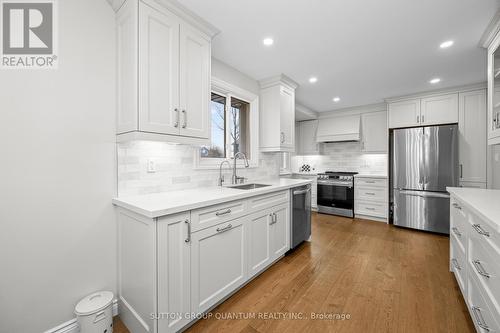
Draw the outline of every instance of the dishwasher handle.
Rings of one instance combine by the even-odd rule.
[[[300,190],[295,190],[293,191],[293,195],[299,195],[307,193],[311,191],[311,190],[309,187],[308,189]]]

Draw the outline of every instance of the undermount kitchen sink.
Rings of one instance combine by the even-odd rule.
[[[248,184],[244,184],[232,186],[230,186],[228,187],[234,189],[238,189],[247,190],[254,189],[271,186],[271,185],[264,184],[250,183]]]

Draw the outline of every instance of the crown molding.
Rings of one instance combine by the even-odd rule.
[[[477,83],[447,88],[438,89],[425,91],[417,93],[387,98],[384,100],[388,103],[415,98],[429,97],[435,95],[447,93],[454,93],[470,91],[482,89],[487,89],[487,82],[481,82]]]
[[[479,42],[479,46],[484,48],[488,48],[491,43],[500,30],[500,9],[499,9],[494,16],[488,25],[481,38]]]
[[[359,115],[367,113],[382,112],[387,112],[387,105],[384,101],[384,103],[379,103],[364,105],[345,108],[329,111],[319,112],[319,118],[326,118],[342,116],[353,115]]]
[[[258,81],[260,85],[261,89],[263,89],[277,85],[281,84],[287,86],[292,89],[296,89],[299,85],[293,80],[287,76],[283,74],[263,79]]]
[[[182,4],[175,0],[107,0],[108,2],[115,11],[116,12],[121,8],[126,1],[142,1],[147,4],[157,8],[160,7],[168,10],[173,13],[177,16],[191,25],[202,31],[211,39],[221,32],[220,30],[210,23],[195,13],[183,6]]]

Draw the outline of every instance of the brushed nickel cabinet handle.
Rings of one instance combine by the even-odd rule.
[[[286,133],[282,132],[280,134],[280,140],[282,144],[285,142],[285,134]]]
[[[180,117],[178,108],[175,108],[174,111],[176,114],[176,121],[174,122],[174,126],[176,129],[179,125]]]
[[[229,230],[233,227],[232,226],[231,224],[227,225],[226,227],[222,228],[218,228],[215,230],[219,233],[221,233]]]
[[[453,257],[452,262],[453,266],[459,270],[463,269],[462,268],[459,264],[457,260],[454,258]]]
[[[231,213],[231,209],[225,209],[227,210],[223,211],[216,212],[216,216],[220,216]]]
[[[184,121],[183,122],[182,128],[186,128],[187,126],[187,114],[186,110],[183,109],[182,112]]]
[[[460,164],[460,177],[462,180],[463,176],[463,164]]]
[[[366,195],[370,195],[374,196],[376,194],[372,192],[365,192]]]
[[[187,238],[185,240],[186,243],[189,243],[191,240],[191,225],[189,220],[187,219],[183,222],[185,222],[186,225],[187,223]]]
[[[472,225],[476,232],[487,237],[490,237],[490,233],[486,231],[482,228],[480,224],[474,224]]]
[[[487,277],[485,278],[490,278],[490,274],[486,272],[484,268],[479,260],[473,260],[472,262],[477,272],[482,276]]]
[[[371,211],[375,211],[375,208],[370,207],[366,207],[364,208]]]
[[[476,306],[472,306],[472,311],[474,315],[475,320],[479,327],[480,327],[488,332],[490,331],[490,329],[489,327],[484,320],[484,319],[481,313],[481,309],[480,308]]]
[[[462,235],[458,229],[459,228],[453,227],[452,229],[453,233],[459,237],[463,236]]]
[[[462,209],[461,206],[460,206],[456,203],[454,203],[452,204],[454,208],[461,210]]]

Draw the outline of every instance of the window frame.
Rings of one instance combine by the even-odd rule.
[[[236,86],[218,78],[212,76],[211,85],[211,92],[226,97],[226,115],[225,119],[226,127],[226,131],[229,129],[228,124],[229,120],[227,116],[227,111],[231,106],[231,97],[237,98],[250,104],[249,109],[249,144],[250,158],[248,161],[251,169],[259,166],[259,99],[258,95]],[[195,149],[194,155],[195,169],[215,169],[219,168],[220,163],[225,160],[232,161],[232,158],[201,158],[199,149]],[[238,159],[237,168],[244,168],[244,162]],[[227,146],[223,148],[227,150]]]

